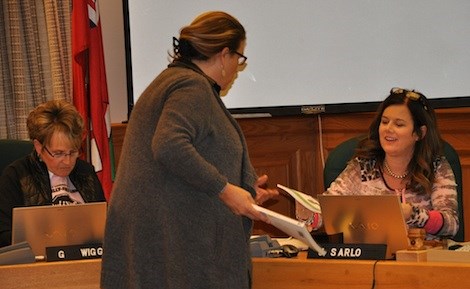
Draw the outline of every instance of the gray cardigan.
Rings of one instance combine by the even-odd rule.
[[[247,241],[251,232],[252,223],[249,219],[235,215],[218,197],[227,182],[240,186],[255,194],[253,186],[256,179],[256,174],[250,162],[244,137],[237,123],[228,112],[220,98],[218,86],[195,66],[189,63],[176,62],[172,64],[157,77],[144,92],[134,107],[127,129],[118,171],[111,198],[105,237],[101,284],[102,288],[170,288],[174,289],[205,288],[241,289],[250,287],[251,259]]]

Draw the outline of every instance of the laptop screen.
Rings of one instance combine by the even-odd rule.
[[[343,237],[344,243],[355,244],[387,244],[387,249],[386,259],[393,258],[396,251],[408,248],[409,243],[407,226],[404,219],[399,198],[394,195],[318,195],[318,199],[320,203],[326,233],[330,234],[343,233]]]
[[[76,205],[52,206],[40,206],[18,207],[13,209],[12,234],[12,244],[20,243],[25,241],[29,243],[35,255],[39,257],[45,257],[45,252],[47,247],[90,244],[103,242],[106,218],[107,202],[96,202]]]

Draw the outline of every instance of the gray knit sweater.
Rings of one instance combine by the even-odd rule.
[[[158,76],[143,93],[134,107],[127,129],[118,171],[111,198],[105,236],[101,286],[108,289],[131,288],[168,288],[175,289],[198,288],[242,289],[250,287],[251,260],[247,241],[251,230],[251,220],[233,214],[221,201],[218,196],[227,182],[244,187],[254,195],[253,184],[257,177],[249,160],[245,140],[239,127],[220,99],[217,85],[206,76],[194,65],[178,62],[171,65]]]

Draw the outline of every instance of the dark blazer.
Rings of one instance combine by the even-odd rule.
[[[52,194],[50,181],[48,171],[46,166],[39,158],[35,151],[30,154],[14,162],[7,167],[5,169],[0,177],[0,246],[5,246],[11,244],[12,211],[14,207],[48,205],[52,205]],[[73,184],[80,193],[85,202],[96,202],[105,201],[104,193],[99,180],[92,165],[80,159],[78,159],[74,168],[69,176]]]

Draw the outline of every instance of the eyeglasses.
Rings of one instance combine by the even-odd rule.
[[[247,62],[247,57],[240,53],[236,51],[232,51],[232,53],[234,53],[238,55],[239,56],[238,61],[238,65],[241,65],[245,64],[246,60]]]
[[[424,95],[417,91],[413,90],[409,90],[397,87],[395,87],[391,89],[391,94],[404,94],[405,96],[406,97],[414,101],[416,101],[420,102],[425,110],[428,111],[428,107],[426,103]]]
[[[79,156],[80,152],[81,151],[76,150],[72,150],[67,153],[66,152],[62,152],[52,153],[48,150],[46,146],[43,146],[43,147],[48,154],[55,159],[63,159],[68,156],[69,156],[72,158],[76,158]]]

